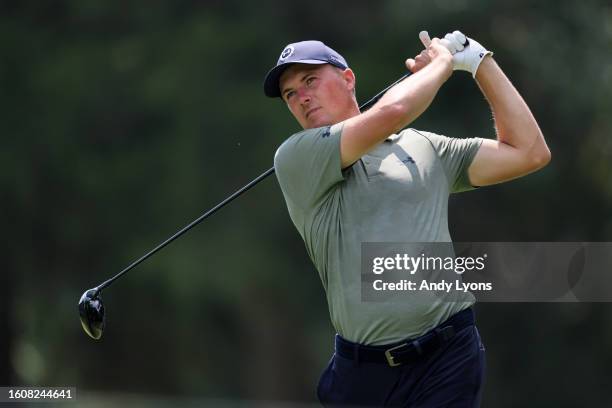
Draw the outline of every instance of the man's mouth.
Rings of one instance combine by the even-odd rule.
[[[311,114],[316,111],[322,108],[318,107],[316,108],[314,108],[307,111],[305,116],[306,118],[307,120]]]

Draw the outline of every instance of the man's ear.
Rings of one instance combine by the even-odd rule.
[[[342,73],[342,75],[347,85],[347,87],[350,91],[354,91],[355,90],[355,86],[356,80],[354,72],[350,68],[346,68]]]

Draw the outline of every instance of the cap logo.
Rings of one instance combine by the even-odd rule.
[[[282,60],[286,59],[291,56],[294,52],[294,47],[292,46],[287,46],[282,52],[280,56],[280,60]]]

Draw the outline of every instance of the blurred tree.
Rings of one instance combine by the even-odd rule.
[[[13,311],[11,297],[12,279],[9,273],[4,273],[0,275],[0,384],[7,385],[13,384],[12,367],[11,357],[13,348],[12,343],[15,336],[10,323],[13,315]],[[8,264],[8,271],[12,270]]]

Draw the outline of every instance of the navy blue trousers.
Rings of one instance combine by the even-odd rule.
[[[447,407],[452,408],[468,408],[479,407],[485,367],[485,350],[476,326],[471,325],[458,332],[437,350],[414,361],[397,367],[392,367],[383,363],[361,362],[344,358],[335,353],[322,375],[317,388],[317,395],[321,403],[326,407],[343,406],[361,406],[427,408]]]

